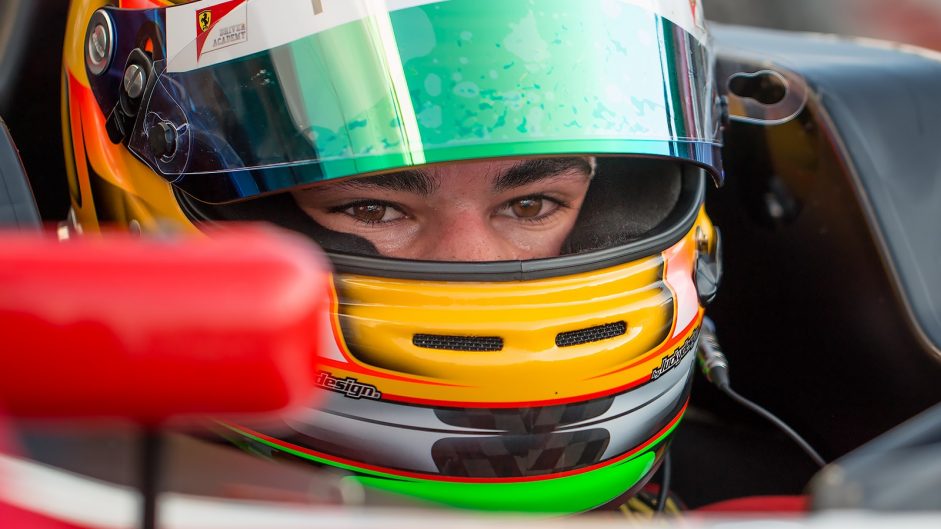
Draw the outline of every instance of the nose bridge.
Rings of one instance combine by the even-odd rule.
[[[434,228],[435,232],[431,244],[429,255],[435,260],[464,261],[492,261],[513,259],[512,252],[505,241],[494,230],[486,218],[471,210],[461,210],[440,218]]]

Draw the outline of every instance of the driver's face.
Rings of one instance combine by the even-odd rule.
[[[484,261],[521,260],[557,256],[575,222],[591,180],[592,168],[589,158],[548,158],[544,159],[508,159],[446,164],[390,174],[320,185],[294,194],[299,206],[318,223],[330,230],[357,235],[370,241],[382,255],[400,258],[445,261]]]

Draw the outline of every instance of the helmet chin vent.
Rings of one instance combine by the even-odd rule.
[[[610,433],[601,427],[587,430],[538,434],[444,438],[434,443],[431,456],[442,475],[474,478],[529,477],[574,470],[600,462],[610,441]]]
[[[560,333],[556,336],[555,344],[559,347],[569,347],[609,339],[626,334],[627,326],[626,321],[619,321],[579,330]]]
[[[415,334],[412,341],[416,347],[441,350],[493,352],[502,350],[504,343],[503,338],[499,337],[452,336],[445,335]]]

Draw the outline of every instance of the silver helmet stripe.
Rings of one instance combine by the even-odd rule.
[[[444,423],[436,415],[434,409],[393,403],[350,399],[338,394],[331,394],[322,409],[306,411],[303,416],[293,418],[288,423],[297,433],[316,439],[330,439],[330,444],[345,452],[332,454],[340,457],[361,458],[363,454],[381,455],[383,466],[419,472],[439,473],[432,456],[432,448],[436,442],[449,438],[478,436],[482,438],[506,434],[506,431],[459,427]],[[650,383],[617,396],[609,410],[599,417],[558,428],[555,432],[574,432],[602,428],[609,432],[611,440],[603,455],[602,460],[622,454],[644,442],[659,422],[672,419],[671,411],[682,405],[692,370],[695,355],[687,355],[676,367]]]

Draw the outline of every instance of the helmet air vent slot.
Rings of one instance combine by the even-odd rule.
[[[458,336],[423,334],[415,334],[412,341],[413,345],[423,348],[442,350],[465,351],[476,351],[485,352],[502,350],[504,343],[503,338],[499,337]]]
[[[567,347],[605,340],[626,334],[628,324],[624,321],[619,321],[574,331],[562,332],[557,335],[555,342],[558,347]]]

